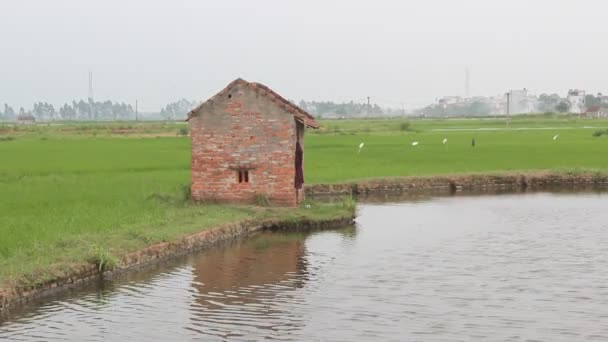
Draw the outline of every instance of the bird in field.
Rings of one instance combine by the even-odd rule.
[[[557,141],[557,139],[559,135],[560,134],[555,134],[557,135],[554,135],[552,139],[555,141],[556,139]]]
[[[364,146],[364,142],[361,142],[359,145],[358,152],[359,154]]]
[[[444,144],[446,144],[448,140],[447,138],[444,138],[442,142]]]
[[[416,146],[420,143],[417,141],[415,141],[411,143],[412,146]]]

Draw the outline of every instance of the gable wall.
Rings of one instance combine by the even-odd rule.
[[[191,161],[192,175],[192,195],[195,200],[213,200],[229,202],[255,202],[257,195],[267,196],[273,204],[295,206],[297,203],[294,185],[295,169],[295,157],[296,123],[292,115],[266,97],[244,85],[236,85],[228,92],[206,103],[190,120],[192,157]],[[238,183],[238,168],[249,169],[249,183]]]

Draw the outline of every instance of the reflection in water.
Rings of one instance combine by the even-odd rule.
[[[257,332],[267,330],[266,334],[272,335],[274,330],[279,326],[281,334],[297,329],[305,324],[302,318],[293,315],[290,311],[278,304],[293,301],[291,291],[302,287],[306,280],[305,234],[285,234],[263,233],[232,246],[214,250],[193,261],[194,282],[192,284],[199,294],[192,306],[192,310],[201,314],[192,317],[192,330],[201,333],[233,339],[250,335]],[[233,329],[236,324],[240,329]]]
[[[347,341],[608,341],[608,196],[601,194],[542,194],[417,199],[411,202],[361,206],[356,228],[307,234],[261,234],[219,249],[191,256],[152,272],[145,272],[107,283],[102,287],[68,295],[16,313],[0,326],[0,340],[140,341],[223,341],[230,340]]]
[[[53,340],[92,341],[119,341],[130,339],[151,341],[186,340],[206,336],[205,340],[251,340],[252,336],[281,338],[301,329],[306,323],[306,316],[289,309],[288,303],[297,303],[297,295],[292,292],[302,289],[309,278],[306,245],[306,240],[315,235],[333,236],[340,240],[352,240],[355,236],[355,227],[348,227],[338,230],[314,233],[262,233],[150,270],[126,275],[123,279],[98,283],[92,288],[78,290],[64,295],[53,301],[24,308],[19,312],[11,312],[9,316],[0,317],[0,340],[7,339],[17,341]],[[313,267],[314,272],[319,271],[319,267]]]
[[[195,287],[202,292],[219,292],[232,291],[238,288],[252,287],[289,281],[297,275],[298,281],[293,285],[301,288],[301,281],[306,271],[304,234],[285,234],[261,233],[245,241],[240,241],[237,245],[221,248],[205,253],[205,257],[196,259],[193,263],[195,275],[195,279],[198,283]]]

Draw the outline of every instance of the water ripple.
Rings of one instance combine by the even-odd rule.
[[[254,341],[258,340],[295,341],[506,341],[608,341],[608,214],[605,195],[564,195],[538,194],[434,199],[400,204],[361,206],[357,227],[310,234],[260,234],[224,247],[187,257],[182,262],[149,272],[142,272],[102,285],[96,290],[78,292],[26,308],[0,324],[0,340],[19,341],[122,341],[126,340],[159,341]]]

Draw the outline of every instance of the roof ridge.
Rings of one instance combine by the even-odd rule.
[[[305,125],[314,128],[318,128],[319,124],[315,120],[313,116],[295,104],[287,100],[264,84],[256,82],[248,82],[240,77],[229,83],[226,87],[206,101],[203,102],[188,112],[186,121],[193,117],[196,112],[200,110],[205,103],[212,101],[216,98],[222,96],[237,84],[242,83],[255,91],[263,91],[265,94],[270,96],[272,102],[280,102],[277,104],[289,111],[291,113]]]

